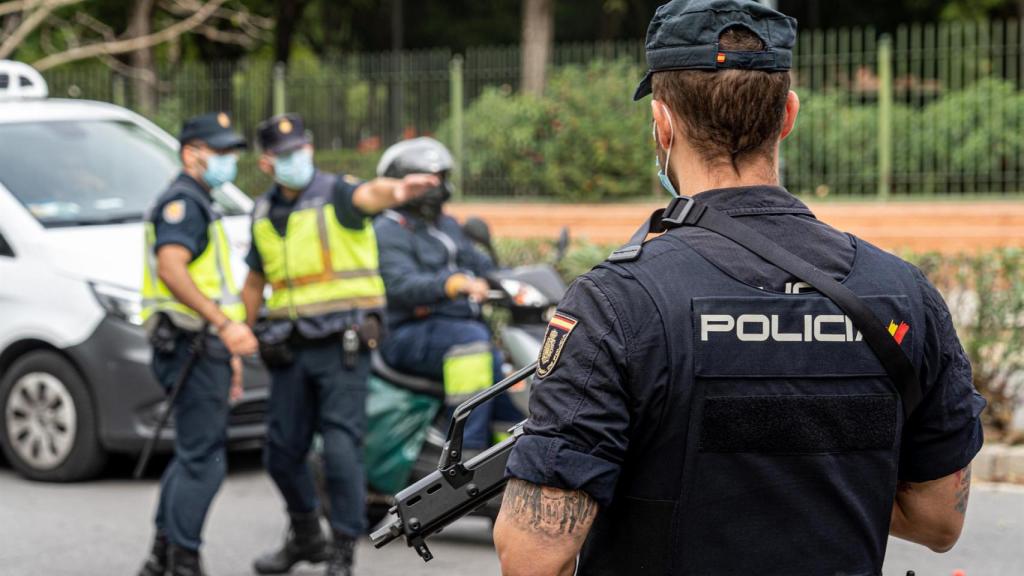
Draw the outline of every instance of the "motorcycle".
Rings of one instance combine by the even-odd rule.
[[[445,408],[443,383],[419,376],[400,372],[387,364],[375,350],[371,358],[371,374],[368,384],[367,416],[368,422],[364,446],[364,460],[367,476],[367,516],[370,529],[379,524],[395,504],[394,496],[400,489],[436,471],[447,438],[448,416]],[[486,319],[503,310],[505,319],[494,332],[496,342],[503,354],[505,375],[532,364],[539,355],[548,322],[567,288],[554,266],[564,258],[569,242],[568,229],[563,229],[556,244],[553,263],[530,265],[498,270],[487,278],[491,288],[488,300],[482,310]],[[469,218],[462,227],[468,237],[486,250],[499,265],[488,225],[478,218]],[[528,380],[508,390],[507,394],[513,405],[523,414],[527,414],[530,384]],[[499,496],[473,514],[495,520],[500,506]],[[319,486],[323,486],[322,467],[315,450],[311,460]],[[505,435],[516,422],[494,422],[495,436]],[[329,499],[321,497],[322,506],[326,506]]]

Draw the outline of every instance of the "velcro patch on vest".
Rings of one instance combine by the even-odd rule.
[[[887,373],[851,319],[829,300],[819,295],[793,295],[780,297],[705,297],[692,299],[694,356],[696,375],[706,377],[814,377],[881,376]],[[863,299],[909,356],[913,359],[914,328],[912,324],[909,299],[905,296],[871,296]]]
[[[542,345],[541,351],[538,360],[537,376],[541,378],[546,377],[556,366],[562,351],[571,333],[578,323],[576,319],[560,312],[555,314],[549,323]]]
[[[880,394],[865,395],[807,396],[710,397],[705,400],[700,438],[700,451],[705,452],[734,453],[821,453],[892,449],[896,436],[898,400],[894,395]]]

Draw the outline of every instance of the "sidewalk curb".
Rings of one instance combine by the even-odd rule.
[[[972,464],[972,476],[979,481],[994,482],[1007,482],[1024,484],[1024,446],[1010,446],[999,444],[985,445],[975,458]]]

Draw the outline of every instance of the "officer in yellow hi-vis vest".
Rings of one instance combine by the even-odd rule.
[[[203,343],[181,388],[174,409],[176,438],[174,458],[164,473],[156,518],[156,534],[151,552],[139,576],[202,576],[199,554],[202,526],[211,502],[225,476],[225,447],[230,399],[241,393],[241,364],[238,356],[255,353],[258,342],[244,321],[244,309],[230,269],[229,244],[219,215],[214,209],[211,190],[235,179],[237,150],[245,145],[244,139],[232,129],[230,116],[222,112],[187,119],[180,134],[182,171],[155,203],[146,219],[142,316],[154,347],[152,368],[161,385],[170,390],[199,341]]]
[[[249,322],[254,324],[264,303],[265,313],[257,326],[261,354],[271,374],[272,385],[267,417],[266,467],[286,501],[292,527],[282,548],[256,559],[253,569],[260,574],[286,574],[298,561],[329,562],[325,573],[331,576],[351,575],[355,540],[365,532],[365,479],[361,458],[361,445],[366,421],[365,408],[370,349],[377,345],[386,292],[379,273],[376,238],[369,217],[439,185],[434,175],[411,175],[403,179],[380,178],[367,182],[317,171],[313,163],[313,147],[299,115],[287,114],[269,119],[259,126],[260,168],[276,181],[270,191],[257,201],[253,216],[252,248],[247,259],[250,271],[242,292]],[[330,544],[321,529],[316,492],[306,459],[315,431],[322,435],[333,537]],[[270,297],[264,302],[265,284],[271,285]]]

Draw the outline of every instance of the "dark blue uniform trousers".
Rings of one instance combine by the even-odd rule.
[[[181,389],[174,408],[175,442],[174,455],[161,480],[161,491],[155,522],[158,531],[166,534],[171,544],[197,551],[201,545],[201,532],[209,507],[226,474],[226,439],[229,414],[230,356],[219,340],[211,336],[207,340],[204,351],[193,366],[190,376]],[[169,392],[191,354],[191,345],[195,335],[183,334],[178,337],[174,353],[153,353],[152,370],[161,385]]]
[[[382,344],[381,351],[384,360],[391,366],[400,371],[442,381],[443,377],[444,357],[453,346],[483,342],[490,343],[491,335],[487,325],[478,320],[449,318],[438,316],[404,323],[393,329]],[[491,445],[492,435],[491,424],[496,418],[505,421],[517,422],[522,417],[505,395],[474,410],[467,422],[464,434],[464,447],[472,449],[482,449]],[[500,350],[492,346],[494,382],[502,380],[502,356]]]
[[[288,367],[271,370],[272,385],[267,417],[268,433],[264,457],[266,468],[285,499],[289,513],[306,514],[318,509],[317,492],[306,460],[315,432],[319,431],[323,441],[323,454],[332,528],[343,535],[358,539],[366,530],[365,505],[365,478],[362,455],[362,444],[366,426],[365,409],[369,368],[369,355],[360,353],[355,368],[346,368],[340,339],[333,339],[318,343],[305,343],[294,347],[295,362]]]

